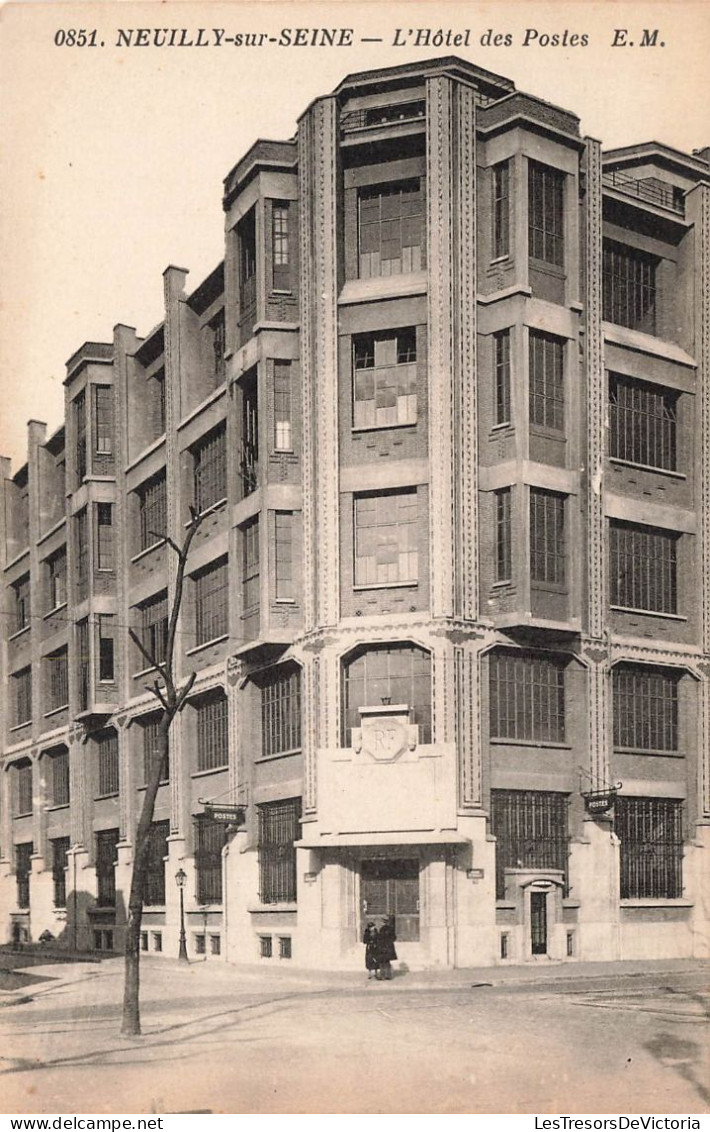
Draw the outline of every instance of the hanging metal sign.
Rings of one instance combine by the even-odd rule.
[[[221,823],[238,826],[244,825],[246,820],[246,806],[210,802],[199,799],[204,808],[204,814],[212,820]]]
[[[606,790],[600,791],[587,792],[582,794],[587,811],[592,816],[597,815],[606,814],[613,805],[617,794],[616,788],[611,788]]]

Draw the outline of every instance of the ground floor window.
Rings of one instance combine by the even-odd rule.
[[[30,907],[30,889],[31,859],[33,852],[33,842],[29,842],[15,845],[15,864],[17,895],[17,906],[21,909],[26,909]]]
[[[562,793],[509,790],[493,790],[491,794],[491,832],[496,838],[496,899],[505,899],[505,870],[510,868],[551,869],[562,871],[567,882],[568,837],[567,796]]]
[[[67,892],[66,883],[67,854],[70,847],[70,837],[62,837],[51,840],[52,852],[53,898],[54,906],[58,908],[66,908],[66,898]]]
[[[153,906],[165,906],[165,859],[168,854],[169,821],[164,820],[152,823],[149,833],[149,855],[144,896],[144,903]]]
[[[117,860],[117,846],[119,838],[119,829],[111,829],[97,832],[96,837],[97,902],[100,906],[113,907],[116,902],[116,888],[115,875]]]
[[[388,916],[394,916],[397,939],[401,941],[417,941],[420,937],[419,896],[419,860],[415,858],[407,859],[374,858],[361,861],[360,874],[360,893],[363,929],[368,920]]]
[[[300,837],[301,798],[296,798],[263,804],[258,807],[258,824],[259,894],[262,904],[295,902],[297,897],[295,843]]]
[[[679,898],[682,894],[682,861],[683,849],[682,826],[682,801],[666,799],[618,797],[615,803],[615,831],[620,840],[621,898]]]
[[[201,816],[196,819],[195,828],[195,861],[197,902],[203,904],[218,904],[222,902],[222,850],[226,842],[226,826],[205,816]]]

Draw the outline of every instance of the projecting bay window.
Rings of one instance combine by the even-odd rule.
[[[16,900],[18,909],[24,910],[30,908],[30,881],[32,868],[31,863],[34,847],[32,841],[15,845]]]
[[[563,743],[565,739],[565,666],[562,661],[543,655],[515,650],[500,649],[491,653],[489,661],[490,717],[490,738],[514,742]]]
[[[68,705],[69,699],[68,676],[68,657],[67,648],[63,647],[45,657],[46,671],[47,712],[52,712]]]
[[[296,850],[294,844],[300,837],[301,799],[296,798],[262,804],[257,807],[258,826],[259,894],[261,904],[291,903],[297,900],[296,864]]]
[[[139,513],[139,526],[140,544],[139,549],[143,551],[159,543],[167,536],[167,504],[165,471],[163,471],[144,484],[137,490]]]
[[[494,334],[493,339],[495,379],[495,411],[494,424],[499,425],[510,424],[512,419],[511,412],[511,348],[510,329],[506,328]]]
[[[227,841],[226,825],[204,816],[200,816],[195,819],[195,850],[196,892],[197,902],[201,904],[220,904],[222,900],[222,850]]]
[[[115,876],[117,861],[117,847],[119,839],[119,829],[111,829],[96,832],[96,842],[97,904],[102,907],[114,907],[116,903],[116,885]]]
[[[609,374],[609,453],[612,458],[639,465],[673,471],[677,469],[676,435],[678,394],[666,388],[617,374]]]
[[[357,650],[344,659],[342,671],[343,719],[342,746],[350,747],[352,729],[361,727],[360,707],[378,707],[383,704],[404,704],[408,706],[411,723],[418,725],[420,744],[432,743],[431,674],[431,657],[428,652],[412,644],[370,645]]]
[[[66,883],[67,855],[70,848],[70,838],[66,836],[51,840],[52,860],[53,895],[53,903],[55,908],[66,908],[66,902],[67,890]]]
[[[169,752],[161,758],[159,738],[159,722],[157,718],[148,720],[142,724],[143,734],[143,765],[144,785],[148,783],[157,762],[161,763],[159,780],[162,785],[169,782]]]
[[[98,769],[98,796],[102,798],[118,795],[119,790],[119,757],[118,738],[117,734],[112,728],[100,734],[96,741]]]
[[[528,166],[528,229],[529,255],[532,259],[560,268],[564,266],[564,187],[565,175],[559,170],[531,161]]]
[[[140,617],[141,639],[145,653],[150,657],[153,664],[164,664],[166,654],[168,633],[168,595],[164,592],[142,604],[140,608]],[[148,662],[147,657],[141,655],[141,668],[145,667]]]
[[[168,844],[167,840],[170,830],[169,820],[161,820],[152,822],[149,833],[149,846],[144,901],[147,906],[165,906],[165,859],[168,855]]]
[[[14,693],[14,726],[20,726],[30,722],[32,718],[32,671],[30,666],[12,675],[12,681]]]
[[[96,565],[99,570],[113,571],[115,568],[113,513],[113,505],[109,503],[98,503],[96,510]]]
[[[658,798],[639,798],[618,796],[614,808],[614,831],[620,842],[620,899],[675,899],[682,896],[682,859],[683,855],[682,802],[678,800]]]
[[[494,259],[500,259],[508,256],[510,248],[510,191],[509,162],[505,161],[493,167],[492,174],[493,222],[493,231],[492,250]]]
[[[605,240],[603,246],[602,285],[602,317],[606,321],[651,334],[656,334],[657,289],[656,279],[659,262],[657,258],[636,248]]]
[[[262,737],[261,750],[262,758],[294,752],[301,749],[301,670],[295,665],[285,665],[267,671],[258,678],[261,701],[261,733]]]
[[[30,579],[29,575],[25,575],[12,585],[14,600],[14,623],[12,631],[18,633],[29,627],[30,623]]]
[[[195,590],[196,644],[199,646],[226,636],[228,632],[228,579],[227,560],[223,559],[207,567],[194,577]]]
[[[67,567],[66,548],[64,546],[47,560],[46,566],[47,576],[47,612],[52,611],[67,603]]]
[[[376,586],[398,584],[416,584],[418,579],[418,506],[416,488],[406,491],[356,496],[354,500],[355,552],[354,582],[356,586]]]
[[[292,388],[291,363],[287,361],[274,361],[274,432],[273,439],[274,451],[293,451],[292,402]]]
[[[294,580],[293,543],[293,512],[277,511],[274,515],[275,549],[275,578],[276,587],[275,594],[277,602],[291,602],[295,600]]]
[[[495,579],[496,583],[510,582],[512,575],[512,526],[511,519],[512,497],[512,489],[508,487],[499,490],[494,493],[495,505],[496,541],[496,560]]]
[[[565,496],[554,492],[531,487],[529,500],[530,504],[530,557],[531,581],[561,587],[565,582]]]
[[[677,573],[677,558],[679,535],[675,532],[613,520],[610,524],[610,597],[612,607],[675,615],[678,611]]]
[[[568,796],[562,793],[514,790],[491,790],[491,832],[496,839],[496,900],[505,899],[505,870],[510,869],[540,869],[563,872],[566,885],[569,843],[568,826]]]
[[[564,383],[564,340],[552,336],[541,332],[530,330],[529,335],[529,419],[531,424],[561,432],[565,426]]]
[[[679,750],[678,729],[678,699],[679,675],[669,670],[642,665],[620,664],[613,669],[613,739],[615,749],[639,752],[675,752]]]
[[[289,202],[279,201],[273,201],[271,214],[272,226],[273,285],[274,291],[289,291],[291,287],[290,209]]]
[[[216,691],[195,704],[197,743],[197,771],[201,772],[222,768],[228,765],[228,703],[227,698],[222,691]]]
[[[222,424],[201,440],[192,448],[193,466],[193,487],[194,505],[198,512],[202,513],[225,499],[227,491],[226,446],[226,425]]]
[[[416,329],[410,328],[397,331],[356,336],[353,341],[354,391],[353,424],[354,429],[414,424],[417,419],[417,352]]]
[[[359,278],[382,277],[421,271],[425,264],[425,205],[423,187],[419,178],[371,186],[358,190],[358,226]]]

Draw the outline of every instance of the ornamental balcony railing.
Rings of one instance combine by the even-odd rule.
[[[676,186],[669,185],[655,178],[636,178],[623,171],[613,170],[603,173],[602,183],[643,201],[674,212],[680,215],[684,215],[685,208],[683,190]]]

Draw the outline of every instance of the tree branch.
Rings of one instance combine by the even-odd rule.
[[[128,632],[131,639],[139,649],[144,658],[148,661],[150,668],[159,672],[167,684],[165,668],[155,660],[154,656],[146,649],[137,633],[130,627]]]
[[[169,711],[169,707],[167,702],[157,681],[155,681],[153,685],[154,686],[144,685],[145,689],[156,696],[159,700],[165,711]]]
[[[175,712],[179,712],[181,711],[194,684],[196,677],[196,672],[193,671],[183,687],[178,694]]]

